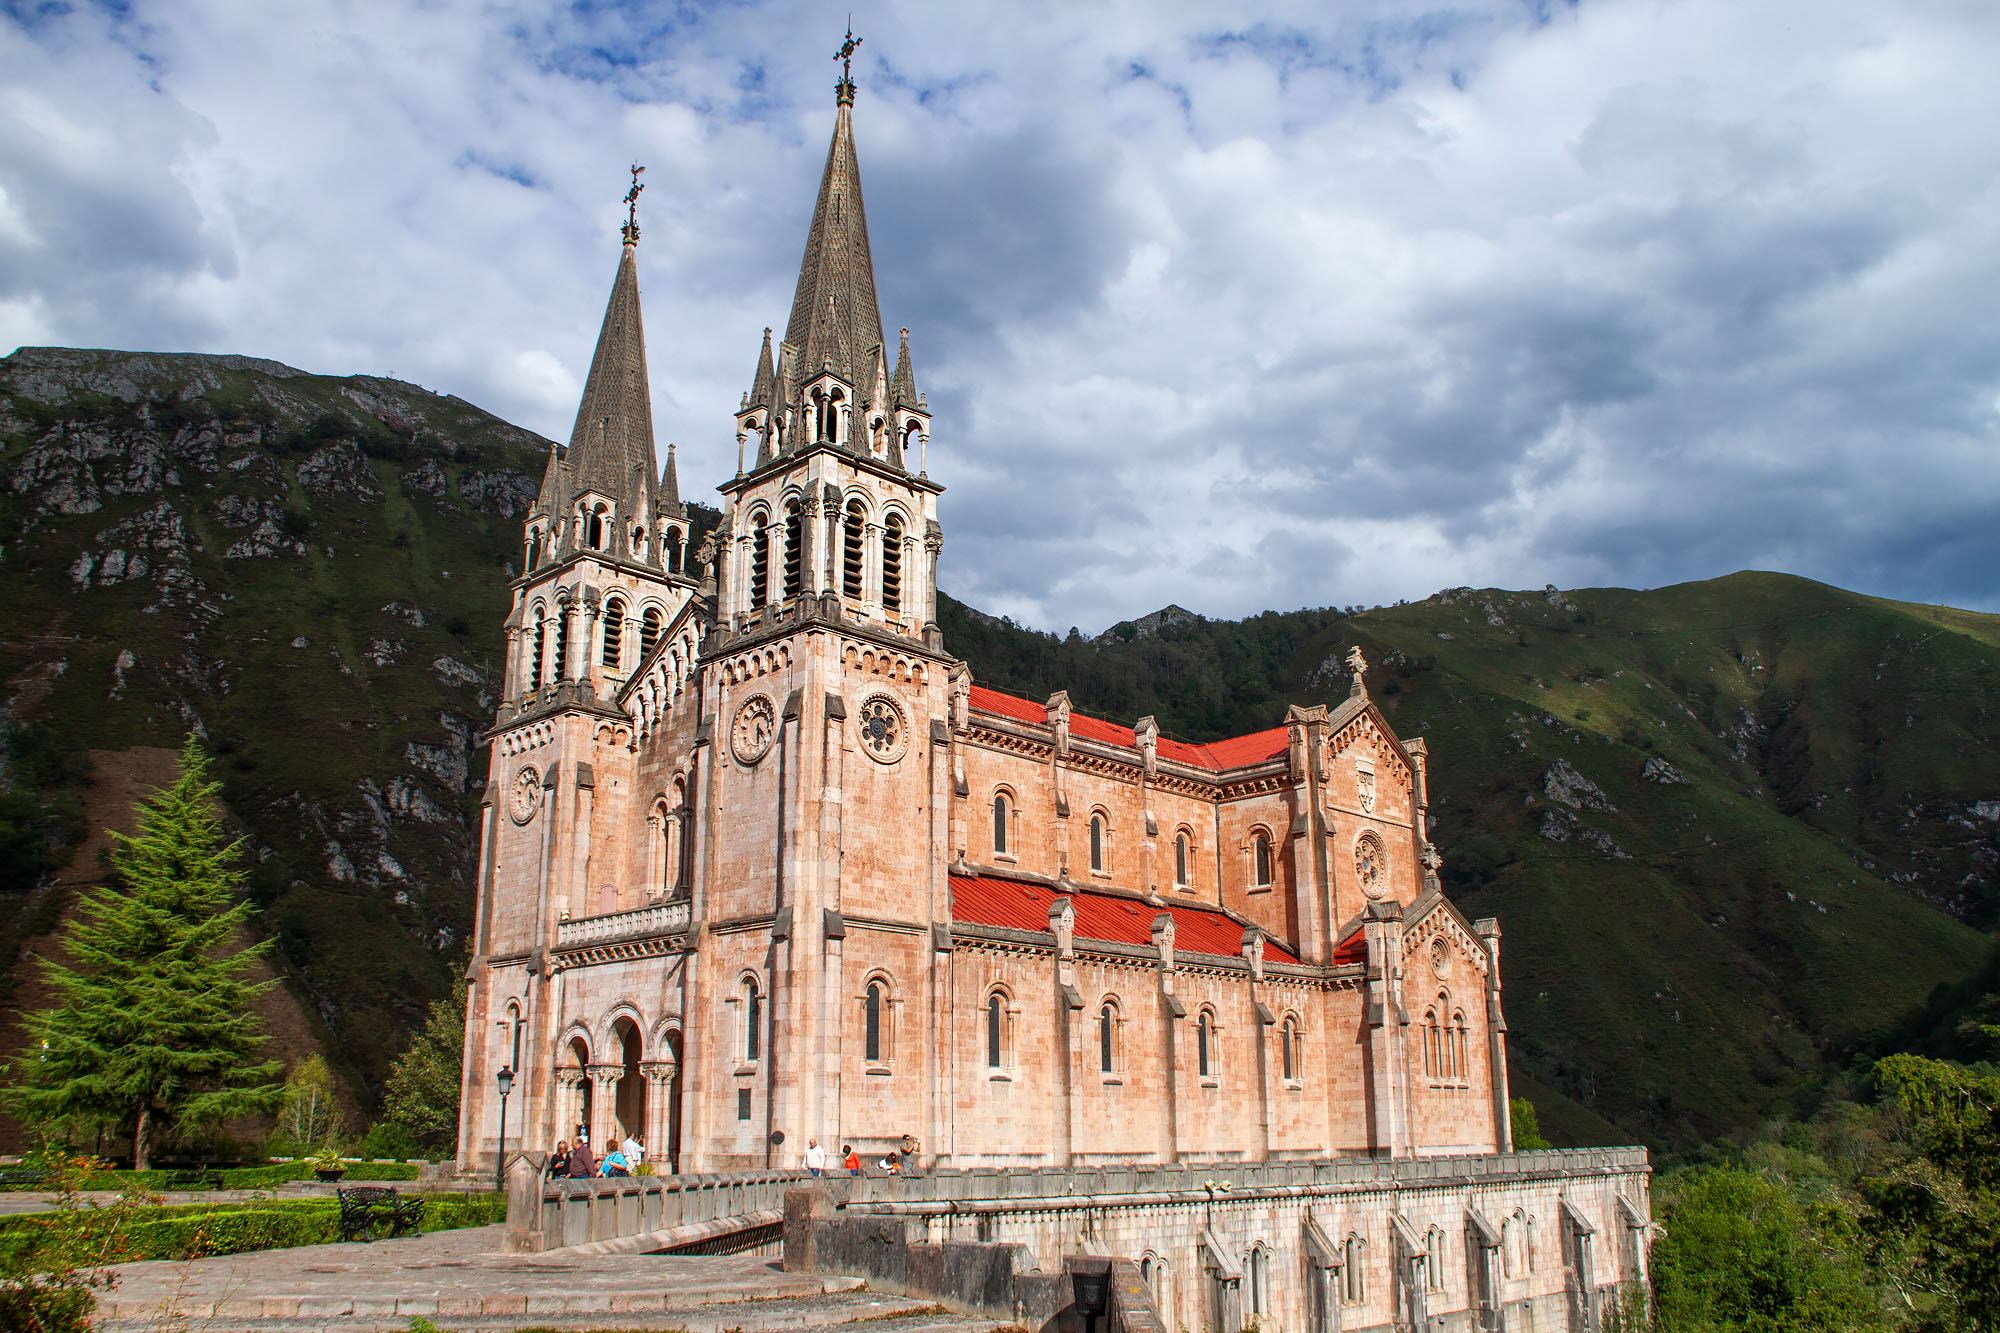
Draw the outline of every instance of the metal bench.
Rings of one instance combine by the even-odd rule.
[[[223,1185],[223,1179],[220,1172],[211,1168],[189,1168],[176,1171],[167,1176],[164,1183],[166,1190],[180,1190],[220,1189]]]
[[[342,1241],[373,1239],[370,1233],[376,1221],[387,1221],[391,1237],[407,1233],[420,1236],[425,1201],[421,1198],[403,1199],[394,1187],[362,1186],[337,1190],[340,1209],[339,1235]]]

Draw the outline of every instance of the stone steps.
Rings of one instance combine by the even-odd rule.
[[[680,1292],[657,1305],[647,1301],[623,1301],[624,1309],[576,1308],[603,1303],[586,1297],[567,1300],[571,1308],[556,1310],[549,1298],[528,1301],[526,1310],[509,1309],[518,1302],[502,1297],[493,1302],[495,1309],[446,1313],[420,1297],[395,1297],[393,1313],[378,1309],[379,1301],[355,1297],[346,1313],[325,1312],[284,1316],[219,1316],[181,1309],[188,1326],[218,1333],[407,1333],[414,1318],[421,1316],[448,1333],[506,1333],[522,1329],[583,1330],[679,1330],[683,1333],[788,1333],[792,1330],[850,1327],[870,1333],[991,1333],[1009,1327],[1004,1321],[956,1314],[928,1302],[856,1291],[813,1297],[785,1297],[757,1300],[687,1301]],[[151,1333],[162,1326],[162,1311],[156,1307],[141,1316],[101,1319],[96,1327],[104,1333]]]

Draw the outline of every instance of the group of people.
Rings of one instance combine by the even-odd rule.
[[[601,1160],[594,1159],[586,1127],[579,1125],[573,1138],[558,1140],[552,1150],[547,1170],[548,1176],[576,1179],[624,1177],[636,1175],[645,1158],[645,1142],[642,1134],[628,1134],[621,1143],[615,1141]]]
[[[837,1166],[830,1167],[828,1152],[814,1138],[809,1140],[803,1156],[803,1165],[815,1179],[824,1176],[831,1170],[841,1171],[850,1176],[864,1175],[862,1160],[851,1144],[843,1144]],[[885,1175],[905,1175],[919,1152],[919,1144],[913,1135],[904,1134],[900,1146],[880,1159],[879,1168]]]

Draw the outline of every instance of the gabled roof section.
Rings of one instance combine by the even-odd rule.
[[[1049,907],[1059,899],[1070,898],[1076,911],[1074,930],[1078,938],[1150,947],[1152,922],[1161,911],[1171,915],[1175,925],[1175,952],[1240,957],[1246,923],[1222,910],[1171,903],[1158,905],[1143,899],[1079,889],[1070,890],[991,876],[950,875],[953,922],[1049,934]],[[1280,942],[1266,934],[1263,953],[1267,961],[1296,964],[1301,960]]]
[[[1283,726],[1201,745],[1160,738],[1156,750],[1159,757],[1216,772],[1258,765],[1288,755],[1290,743],[1289,730]],[[976,685],[971,690],[970,704],[974,709],[1038,725],[1048,725],[1047,706]],[[1072,711],[1068,722],[1071,736],[1132,749],[1138,748],[1134,729]]]
[[[841,98],[784,340],[798,351],[796,377],[802,381],[827,363],[851,385],[861,387],[863,367],[855,363],[884,342],[853,134],[851,104]]]
[[[568,480],[572,495],[587,489],[628,501],[628,481],[634,469],[644,468],[648,477],[659,476],[654,441],[636,265],[636,243],[629,241],[624,245],[571,437],[568,458]]]

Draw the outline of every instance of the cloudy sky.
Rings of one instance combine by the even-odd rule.
[[[855,3],[860,151],[886,326],[905,325],[935,414],[930,472],[944,484],[946,590],[1045,628],[1093,630],[1172,600],[1210,615],[1421,597],[1445,585],[1650,586],[1748,568],[1784,569],[1872,593],[2000,610],[2000,5],[1979,0],[1364,3]],[[733,416],[766,324],[783,325],[827,138],[845,4],[516,3],[512,0],[135,0],[103,5],[0,0],[0,349],[38,343],[253,353],[325,373],[396,374],[566,439],[617,254],[626,164],[646,163],[641,262],[657,423],[693,499],[734,469]]]

